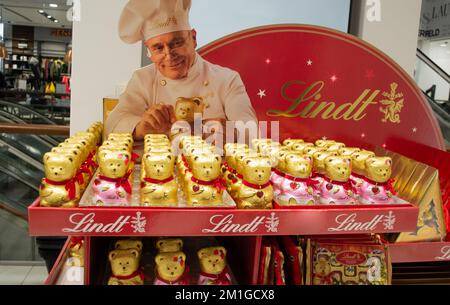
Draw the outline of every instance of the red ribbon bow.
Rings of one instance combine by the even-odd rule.
[[[80,170],[83,174],[84,173],[88,174],[90,176],[92,173],[90,169],[88,164],[85,162],[81,165]]]
[[[296,182],[302,182],[306,183],[307,187],[317,188],[317,184],[320,182],[313,179],[310,177],[306,178],[294,177],[290,175],[286,174],[283,174],[286,179]]]
[[[190,180],[200,185],[213,185],[218,191],[222,191],[226,189],[225,185],[225,181],[223,179],[217,178],[214,180],[210,181],[206,181],[198,179],[192,176]]]
[[[254,189],[263,189],[271,185],[272,183],[270,181],[262,185],[253,184],[245,180],[242,180],[242,183],[245,185]]]
[[[102,180],[110,182],[115,182],[115,186],[116,188],[123,187],[125,191],[129,194],[131,194],[132,190],[132,188],[128,178],[131,174],[131,171],[128,171],[123,177],[115,178],[111,178],[101,175],[99,175],[99,178]]]
[[[199,273],[203,276],[214,279],[213,280],[213,284],[216,285],[230,285],[230,281],[228,277],[227,276],[229,272],[228,269],[228,267],[225,267],[223,271],[219,274],[212,274],[204,272]]]
[[[122,280],[128,280],[133,278],[137,276],[139,276],[142,281],[144,281],[144,275],[142,271],[141,270],[137,270],[131,274],[127,276],[114,275],[111,277],[116,278]]]
[[[97,163],[93,160],[93,156],[91,152],[85,162],[86,164],[92,168],[94,168],[94,169],[98,167]]]
[[[175,178],[176,177],[172,176],[170,177],[169,177],[165,179],[160,180],[158,179],[148,178],[144,178],[143,180],[150,183],[155,184],[164,184],[169,182],[175,179]]]
[[[272,171],[278,175],[282,177],[285,177],[285,173],[282,172],[276,168],[272,168]]]
[[[353,185],[350,180],[348,180],[345,182],[341,182],[332,180],[325,176],[322,178],[329,183],[337,185],[341,185],[347,191],[352,191],[353,193],[357,193],[357,191],[355,187]]]
[[[383,183],[379,183],[371,180],[365,177],[362,177],[365,181],[376,186],[381,186],[385,188],[387,190],[391,192],[394,196],[397,195],[397,194],[394,189],[392,184],[393,184],[395,180],[394,179],[390,179],[387,181]]]
[[[131,159],[133,163],[134,161],[134,164],[139,157],[139,155],[137,153],[133,152],[132,152]]]
[[[72,237],[71,242],[70,248],[74,248],[79,245],[81,247],[84,240],[84,237]]]
[[[67,180],[58,182],[45,178],[45,182],[48,184],[53,185],[60,186],[64,185],[66,190],[68,193],[68,199],[71,200],[72,200],[76,198],[76,178],[74,178]]]

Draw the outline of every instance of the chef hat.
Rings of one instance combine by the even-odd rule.
[[[119,35],[122,40],[127,43],[134,43],[140,40],[146,41],[151,38],[164,34],[177,31],[187,30],[191,30],[188,16],[191,5],[191,0],[130,0],[124,8],[121,14],[119,24]]]

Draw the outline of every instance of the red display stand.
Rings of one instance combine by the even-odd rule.
[[[321,207],[290,210],[290,209],[259,210],[181,209],[135,208],[101,208],[97,207],[65,209],[40,207],[38,199],[29,209],[29,231],[32,236],[56,236],[67,235],[90,236],[180,236],[222,235],[227,236],[259,235],[334,234],[371,233],[383,233],[409,231],[415,229],[418,212],[418,208],[410,204],[378,207],[378,208],[363,206],[339,208],[325,208]],[[174,227],[167,224],[178,224]]]
[[[351,35],[320,27],[301,25],[281,25],[251,29],[221,38],[198,51],[206,60],[239,71],[259,120],[267,122],[268,137],[275,134],[276,126],[270,123],[279,120],[279,140],[295,137],[310,141],[325,138],[364,148],[383,147],[439,168],[445,205],[448,205],[450,162],[442,164],[441,160],[450,154],[441,151],[444,147],[442,135],[430,106],[412,79],[386,55],[372,46]],[[245,238],[248,246],[241,257],[246,257],[242,263],[244,284],[256,284],[262,235],[303,235],[381,233],[413,231],[417,224],[418,208],[413,204],[383,206],[311,207],[296,209],[253,210],[221,209],[104,208],[90,207],[67,209],[39,207],[39,198],[29,208],[29,231],[32,236],[86,236],[86,269],[85,283],[89,285],[89,273],[94,252],[90,247],[90,239],[99,236],[233,236],[240,250],[243,244],[238,239]],[[393,262],[448,260],[450,256],[447,243],[394,244],[390,245]],[[55,283],[53,274],[46,283]],[[58,273],[57,266],[51,273]],[[61,264],[62,256],[56,265]]]

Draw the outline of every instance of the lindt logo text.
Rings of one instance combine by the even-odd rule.
[[[276,232],[278,231],[278,226],[280,222],[276,214],[272,212],[270,216],[256,216],[251,222],[243,223],[234,223],[234,215],[231,214],[227,215],[213,215],[210,219],[210,223],[213,227],[209,229],[203,229],[202,232],[205,233],[251,233],[256,232],[261,225],[264,224],[267,233]]]
[[[357,213],[347,214],[339,214],[335,219],[337,226],[328,228],[328,231],[332,232],[349,231],[374,231],[381,222],[384,226],[385,230],[394,230],[395,217],[391,210],[388,215],[376,215],[369,221],[364,222],[358,221],[357,217]]]
[[[449,260],[450,258],[450,246],[445,246],[441,248],[441,250],[442,256],[439,257],[435,257],[436,260]]]
[[[70,223],[74,225],[72,228],[63,228],[62,231],[66,233],[77,233],[81,232],[86,233],[90,232],[101,233],[119,233],[123,231],[125,225],[129,223],[131,216],[119,216],[115,222],[107,223],[101,223],[95,221],[95,213],[84,214],[82,213],[73,213],[69,218]]]

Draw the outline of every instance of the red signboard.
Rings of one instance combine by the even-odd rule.
[[[53,208],[40,207],[38,199],[29,209],[29,231],[32,236],[56,236],[67,235],[90,236],[206,236],[279,235],[348,234],[411,231],[416,227],[418,208],[408,204],[404,205],[383,206],[378,208],[362,206],[356,206],[351,208],[309,208],[292,210],[286,209],[260,210],[218,209],[167,209],[143,207],[127,207],[117,208],[113,207]]]
[[[450,261],[450,242],[421,242],[419,243],[398,243],[389,245],[391,258],[393,263],[401,263],[435,261]]]
[[[280,139],[295,137],[312,140],[324,137],[341,141],[350,146],[362,146],[366,143],[389,148],[388,141],[410,140],[440,149],[444,148],[443,138],[436,120],[428,103],[414,82],[394,61],[372,46],[353,36],[333,30],[314,26],[298,25],[279,25],[251,29],[225,37],[202,48],[199,52],[206,60],[238,71],[245,84],[253,105],[260,121],[279,121]]]

